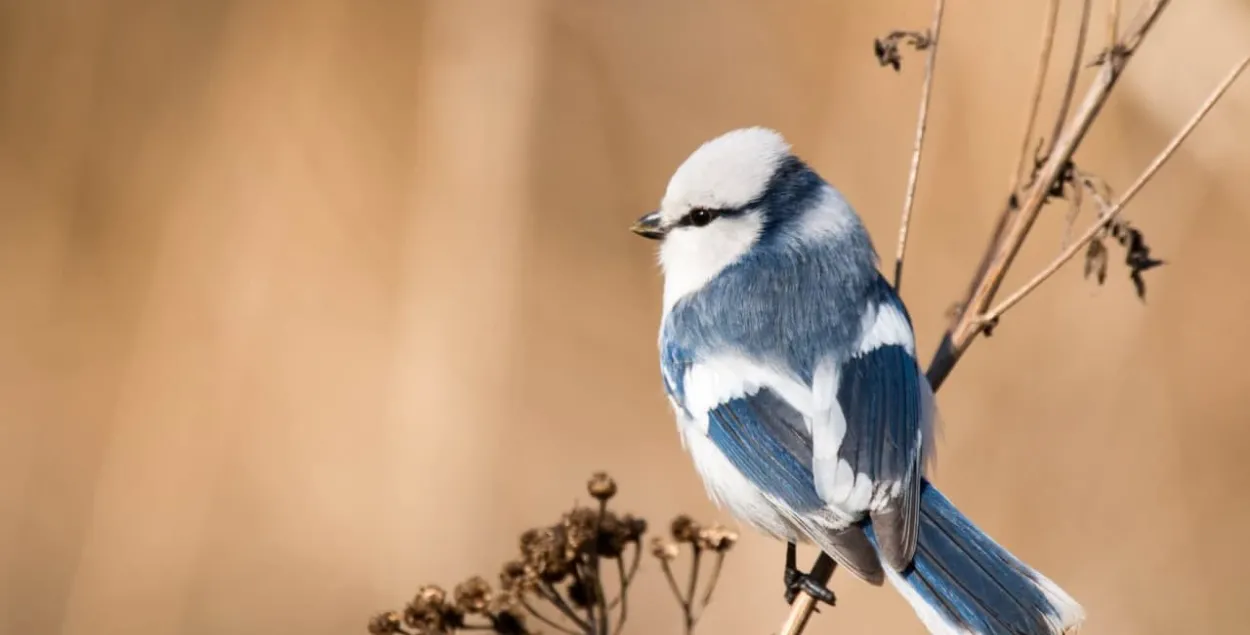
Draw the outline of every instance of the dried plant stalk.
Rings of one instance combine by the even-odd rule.
[[[910,222],[920,170],[933,84],[941,26],[945,7],[945,0],[936,0],[933,19],[927,39],[928,48],[916,130],[902,215],[900,225],[895,264],[894,285],[896,289],[901,288],[902,272],[906,249]]]
[[[1004,234],[1000,244],[991,246],[992,255],[988,259],[988,266],[977,277],[954,322],[948,329],[929,367],[927,375],[934,390],[938,389],[975,338],[984,331],[986,324],[982,319],[1041,210],[1043,205],[1052,194],[1054,185],[1070,168],[1071,158],[1098,115],[1136,48],[1167,5],[1170,0],[1150,0],[1126,31],[1123,40],[1110,45],[1094,81],[1071,121],[1058,136],[1052,152],[1047,157]]]
[[[575,507],[553,525],[529,530],[520,535],[520,557],[502,566],[498,591],[477,575],[458,585],[450,596],[438,586],[425,585],[402,612],[384,612],[371,619],[367,628],[372,635],[450,635],[463,631],[481,631],[509,635],[532,635],[531,620],[564,635],[615,635],[621,633],[626,621],[629,589],[639,569],[647,521],[629,514],[618,515],[607,506],[617,492],[617,483],[601,472],[590,478],[586,490],[598,502],[595,507]],[[685,634],[689,635],[710,602],[726,555],[737,542],[737,533],[719,525],[702,526],[682,514],[671,523],[671,539],[655,538],[650,550],[674,585],[674,595],[683,608]],[[671,567],[684,551],[692,554],[687,591],[677,589]],[[608,600],[603,577],[608,560],[617,579],[618,593]],[[711,562],[710,575],[703,575],[706,562]],[[702,579],[702,595],[697,594]]]
[[[1049,0],[1043,25],[1041,43],[1034,76],[1034,83],[1026,114],[1024,129],[1017,161],[1012,173],[1008,191],[1014,193],[1019,189],[1025,170],[1030,158],[1029,152],[1033,142],[1033,133],[1044,90],[1046,77],[1049,65],[1057,23],[1057,19],[1060,0]]]
[[[1120,37],[1118,0],[1112,0],[1108,18],[1108,42],[1097,62],[1101,69],[1069,123],[1067,116],[1079,73],[1090,12],[1090,0],[1083,0],[1081,22],[1072,64],[1056,118],[1054,134],[1042,142],[1025,192],[1018,190],[1042,92],[1046,67],[1050,52],[1058,1],[1050,2],[1044,26],[1037,75],[1026,119],[1022,156],[1013,174],[1007,202],[981,263],[926,373],[933,390],[937,391],[976,336],[992,328],[1001,315],[1051,276],[1060,266],[1092,242],[1099,232],[1106,232],[1122,209],[1176,150],[1250,62],[1250,56],[1235,67],[1181,131],[1116,203],[1101,210],[1097,220],[1083,235],[1021,289],[991,310],[991,303],[1045,203],[1053,196],[1061,196],[1076,171],[1071,159],[1105,103],[1130,58],[1168,4],[1168,0],[1149,0]],[[796,635],[802,632],[816,608],[817,599],[805,592],[795,599],[778,635]],[[919,170],[920,145],[925,124],[921,121],[900,231],[900,239],[895,268],[896,282],[901,277],[915,177]],[[810,573],[815,581],[826,585],[836,567],[831,558],[822,552]],[[921,107],[922,119],[927,110],[931,78],[927,77]],[[886,64],[881,39],[877,42],[878,57]],[[940,20],[942,1],[938,0],[935,12]],[[889,62],[897,69],[897,55],[895,51]]]
[[[1099,219],[1081,236],[1033,278],[1014,293],[981,316],[982,323],[992,326],[1001,316],[1039,286],[1090,242],[1101,231],[1105,230],[1139,191],[1175,153],[1180,146],[1250,64],[1250,56],[1246,56],[1234,67],[1204,102],[1199,109],[1130,187],[1115,203],[1100,211]]]

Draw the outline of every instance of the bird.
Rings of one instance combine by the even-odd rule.
[[[879,258],[865,225],[844,196],[794,153],[782,133],[759,126],[730,130],[700,145],[674,170],[657,209],[635,220],[632,232],[659,242],[658,258],[664,281],[658,343],[661,379],[682,441],[711,500],[741,523],[786,544],[785,595],[789,602],[802,590],[831,605],[835,598],[826,585],[794,567],[796,544],[814,544],[858,578],[877,587],[888,581],[907,601],[925,627],[934,635],[1045,635],[1075,632],[1085,620],[1084,610],[1066,591],[1007,551],[970,521],[927,479],[939,419],[933,391],[918,363],[911,317],[894,288],[878,269]]]

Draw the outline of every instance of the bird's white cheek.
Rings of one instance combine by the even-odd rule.
[[[757,214],[749,214],[735,218],[721,218],[704,227],[685,227],[673,230],[666,238],[660,250],[660,261],[665,273],[664,307],[666,311],[681,298],[700,289],[726,267],[732,264],[748,252],[758,239],[762,226],[762,221]]]

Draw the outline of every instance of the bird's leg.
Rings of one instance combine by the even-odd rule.
[[[835,597],[832,591],[826,586],[816,581],[807,573],[802,572],[797,569],[797,548],[795,542],[788,542],[786,551],[784,575],[785,590],[785,598],[788,604],[792,604],[800,592],[805,592],[818,600],[831,606],[835,604]]]

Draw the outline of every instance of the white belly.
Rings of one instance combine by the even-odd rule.
[[[718,450],[710,439],[691,422],[683,422],[680,427],[683,443],[704,483],[709,496],[717,505],[727,510],[740,522],[762,533],[783,540],[794,542],[806,542],[807,538],[795,526],[771,497],[753,484]]]

